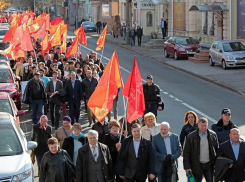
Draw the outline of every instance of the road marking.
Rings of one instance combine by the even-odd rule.
[[[181,103],[185,106],[194,111],[202,116],[206,118],[210,121],[214,123],[218,122],[217,121],[211,117],[205,114],[199,110],[186,103],[185,103],[181,100],[172,95],[167,92],[166,92],[161,89],[160,90],[161,92],[166,95],[170,95],[168,96],[176,101]],[[120,65],[120,69],[121,69],[126,72],[130,74],[130,71],[121,66]],[[80,44],[81,47],[80,48],[82,47],[90,51],[95,51],[87,47],[86,48],[82,45]],[[110,59],[104,56],[101,56],[108,61],[110,60]],[[142,80],[145,84],[146,80],[143,79]],[[96,53],[100,56],[102,55],[100,53]]]

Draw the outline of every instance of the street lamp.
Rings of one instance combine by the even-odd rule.
[[[129,3],[132,1],[130,0],[126,0],[126,44],[129,45],[130,43],[130,39],[129,35],[130,31],[130,11],[129,7],[130,9]]]

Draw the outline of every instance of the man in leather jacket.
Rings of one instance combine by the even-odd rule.
[[[186,172],[192,171],[193,174],[196,180],[196,182],[200,182],[203,180],[202,179],[203,174],[207,182],[213,182],[213,178],[214,164],[216,157],[216,151],[218,150],[219,146],[217,135],[213,131],[208,129],[208,120],[205,118],[200,118],[198,121],[198,129],[190,134],[188,136],[185,145],[183,155],[183,160],[184,168]]]
[[[109,133],[110,133],[109,130],[108,126],[108,122],[106,120],[105,122],[105,117],[103,121],[99,122],[97,122],[92,126],[92,130],[93,130],[97,131],[99,135],[98,140],[100,143],[103,143],[104,136]]]

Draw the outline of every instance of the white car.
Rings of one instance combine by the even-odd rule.
[[[21,129],[17,124],[14,118],[8,113],[0,112],[0,139],[1,137],[0,144],[0,182],[34,182],[34,172],[32,162],[31,162],[29,150],[33,149],[37,147],[37,143],[31,141],[27,142],[25,135]]]

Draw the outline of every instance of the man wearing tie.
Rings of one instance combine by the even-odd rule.
[[[163,20],[165,19],[161,18],[161,27],[163,39],[162,37],[163,40],[166,36],[166,31],[167,25],[166,21]]]
[[[69,115],[72,121],[72,126],[74,123],[74,116],[76,120],[76,122],[78,122],[80,113],[80,104],[83,103],[83,91],[81,83],[79,80],[76,80],[76,73],[71,71],[70,76],[71,79],[67,81],[66,86],[66,104],[70,103],[69,104]]]
[[[231,159],[233,162],[230,166],[224,177],[224,181],[227,182],[241,182],[245,181],[245,143],[244,141],[240,139],[240,133],[239,129],[235,128],[234,128],[230,130],[230,135],[229,133],[230,138],[231,139],[221,144],[219,149],[217,153],[217,156],[219,156]]]
[[[107,146],[103,144],[98,142],[98,132],[94,130],[90,130],[87,135],[88,137],[88,143],[79,149],[76,164],[76,181],[79,182],[104,182],[113,181],[113,176],[112,161],[111,157],[110,152]]]

